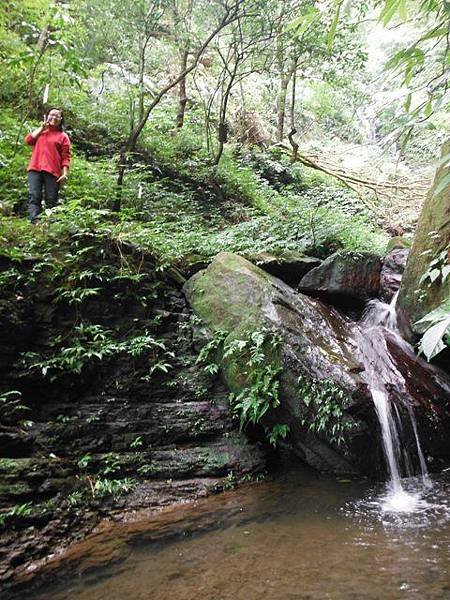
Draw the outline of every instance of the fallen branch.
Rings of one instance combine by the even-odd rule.
[[[417,213],[431,184],[431,177],[411,178],[403,177],[396,181],[376,180],[363,174],[345,170],[325,156],[313,155],[298,152],[298,143],[292,138],[296,130],[292,130],[288,136],[291,148],[280,143],[275,145],[290,156],[290,162],[299,162],[307,167],[312,168],[336,179],[357,194],[363,204],[375,214],[380,225],[391,228],[394,223],[401,229],[412,227],[417,219]],[[403,210],[409,210],[407,218],[402,214]]]

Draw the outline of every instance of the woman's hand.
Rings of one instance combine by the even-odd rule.
[[[68,179],[68,175],[63,173],[57,180],[57,182],[61,187],[66,183]]]
[[[35,139],[37,139],[41,133],[47,129],[48,129],[48,125],[46,121],[45,120],[41,122],[40,126],[33,131],[31,132],[31,136]]]
[[[57,179],[57,182],[61,187],[67,182],[68,178],[68,171],[67,167],[63,167],[61,176]]]

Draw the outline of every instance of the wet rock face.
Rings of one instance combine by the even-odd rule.
[[[382,264],[379,256],[366,253],[346,252],[337,252],[324,261],[317,267],[308,272],[301,280],[298,289],[302,292],[321,296],[329,300],[365,301],[378,296],[380,285],[380,273]]]
[[[362,367],[357,358],[357,348],[352,336],[352,324],[336,310],[295,291],[242,258],[228,253],[221,253],[206,271],[200,272],[188,281],[184,289],[189,301],[196,312],[212,330],[226,330],[229,334],[229,341],[244,338],[250,332],[264,328],[274,329],[281,337],[282,342],[278,355],[273,358],[283,369],[280,379],[280,407],[273,410],[265,417],[263,424],[267,427],[277,424],[288,424],[290,429],[289,444],[292,452],[319,471],[336,473],[367,472],[373,469],[376,458],[372,449],[377,446],[366,442],[373,435],[358,415],[362,413],[371,416],[372,408],[364,391],[365,385],[359,374]],[[224,376],[229,387],[234,391],[238,390],[244,375],[236,362],[224,367]],[[333,412],[340,417],[334,419]]]
[[[9,404],[0,404],[0,514],[6,514],[5,527],[0,523],[0,584],[13,578],[19,553],[22,563],[42,556],[60,542],[67,543],[71,536],[113,511],[161,506],[204,495],[242,477],[261,473],[266,467],[267,448],[248,441],[231,415],[226,390],[221,382],[197,365],[190,311],[176,281],[160,274],[161,280],[151,280],[155,271],[151,257],[137,255],[140,277],[137,291],[132,279],[116,278],[113,283],[107,282],[98,295],[85,301],[77,309],[54,301],[54,286],[41,278],[24,293],[13,281],[0,289],[0,315],[1,351],[0,394],[13,389],[19,392],[18,403],[29,409],[16,414],[13,395]],[[57,371],[46,377],[40,368],[28,368],[21,362],[24,352],[34,352],[44,357],[52,355],[52,341],[60,336],[69,342],[80,319],[129,336],[150,335],[161,344],[162,369],[148,372],[155,361],[155,349],[146,349],[137,356],[121,352],[100,359],[94,356],[84,364],[80,372]],[[132,263],[134,249],[122,248],[128,264]],[[14,267],[26,274],[34,266],[15,263]],[[123,483],[131,489],[130,500],[123,488]],[[113,265],[116,258],[105,252],[106,257]],[[45,538],[45,550],[40,542]]]
[[[18,430],[13,427],[4,426],[0,425],[0,440],[1,456],[6,458],[15,457],[28,457],[32,452],[34,441],[34,436],[22,430]]]
[[[350,472],[377,473],[383,461],[378,437],[379,425],[374,413],[371,387],[383,385],[392,401],[398,404],[400,412],[406,406],[417,408],[423,430],[427,432],[434,427],[435,437],[427,434],[425,447],[430,463],[439,468],[448,462],[448,451],[444,449],[442,439],[446,434],[450,412],[450,378],[414,355],[413,349],[399,337],[378,326],[364,330],[341,315],[336,309],[298,293],[239,256],[222,252],[207,269],[197,274],[186,283],[184,290],[193,308],[213,331],[224,330],[229,334],[224,344],[246,339],[247,334],[265,328],[275,331],[282,340],[276,354],[269,357],[273,364],[282,367],[280,378],[280,406],[271,409],[262,420],[263,426],[270,427],[277,423],[289,425],[290,432],[286,442],[291,452],[319,471],[338,473]],[[236,393],[246,385],[246,369],[244,357],[223,360],[224,377],[230,389]]]
[[[412,347],[397,336],[389,332],[385,332],[386,348],[391,360],[395,365],[403,380],[397,389],[392,390],[394,399],[399,407],[404,405],[405,399],[413,408],[418,426],[420,443],[431,471],[439,471],[447,467],[450,463],[450,446],[448,442],[448,433],[450,429],[450,376],[440,368],[430,364],[415,354]]]
[[[380,273],[380,299],[384,302],[389,303],[394,295],[399,289],[401,280],[404,270],[409,251],[408,249],[394,249],[385,256]]]

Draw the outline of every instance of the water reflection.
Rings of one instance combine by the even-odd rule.
[[[47,587],[40,599],[53,600],[195,600],[310,599],[354,600],[417,599],[438,600],[450,598],[448,565],[450,537],[449,518],[448,479],[441,477],[420,498],[414,512],[404,513],[383,510],[383,497],[389,490],[381,487],[369,489],[366,483],[326,480],[300,473],[209,499],[197,505],[195,517],[187,515],[175,537],[154,542],[151,535],[120,532],[126,542],[121,561],[100,569],[88,570],[80,563],[78,574],[53,591]],[[405,481],[405,489],[411,494],[418,482]],[[99,554],[102,547],[99,538]]]

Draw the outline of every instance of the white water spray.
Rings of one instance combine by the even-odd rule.
[[[361,324],[366,327],[383,326],[393,332],[397,333],[398,331],[396,308],[396,304],[399,292],[397,291],[392,298],[390,303],[388,304],[376,299],[369,301],[361,319]]]
[[[416,510],[421,500],[421,490],[412,493],[405,490],[402,484],[400,460],[401,448],[401,442],[395,418],[392,412],[388,391],[390,383],[395,383],[397,387],[404,384],[404,380],[402,376],[390,360],[383,333],[382,327],[390,330],[397,336],[397,322],[396,311],[397,291],[389,305],[374,299],[369,303],[361,321],[364,330],[361,342],[361,347],[369,386],[380,425],[382,435],[383,449],[390,476],[387,493],[382,500],[382,510],[388,512],[412,512]],[[415,418],[412,407],[406,405],[415,441],[418,459],[420,466],[423,484],[427,487],[431,486],[427,471],[425,460],[420,446]],[[400,412],[396,410],[398,420],[400,425]],[[406,457],[405,464],[410,464],[409,457]]]

